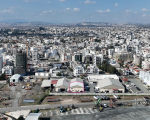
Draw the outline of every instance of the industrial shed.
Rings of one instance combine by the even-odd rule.
[[[106,78],[102,80],[99,80],[96,88],[97,90],[98,88],[100,92],[107,92],[105,91],[109,92],[113,92],[115,90],[122,91],[120,92],[125,92],[124,86],[119,82],[119,80],[114,79],[110,78]]]
[[[47,88],[51,86],[51,80],[43,80],[41,87],[43,88]]]
[[[69,91],[69,86],[70,80],[69,80],[65,78],[61,78],[63,79],[58,79],[55,89],[56,92],[65,92]]]
[[[119,81],[119,77],[115,74],[105,74],[103,75],[99,74],[97,75],[88,75],[88,77],[87,77],[90,83],[98,83],[99,80],[102,80],[108,78],[112,78]]]
[[[82,79],[76,78],[74,79],[72,79],[69,86],[69,92],[84,92],[84,84]]]
[[[10,83],[14,83],[19,82],[19,81],[21,77],[21,75],[20,74],[17,74],[13,75],[10,79]]]
[[[38,120],[38,119],[42,113],[30,113],[25,120]]]

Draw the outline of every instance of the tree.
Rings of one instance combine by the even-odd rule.
[[[67,42],[63,39],[61,39],[60,42],[64,43]]]
[[[83,79],[84,77],[82,74],[80,78]]]
[[[68,68],[72,73],[73,71],[73,69],[69,67]]]
[[[0,80],[6,80],[6,76],[4,72],[0,77]]]
[[[59,72],[55,75],[60,76],[61,76],[63,75]]]
[[[86,66],[86,70],[89,65],[88,63]]]

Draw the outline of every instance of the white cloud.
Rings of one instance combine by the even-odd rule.
[[[61,2],[67,1],[65,0],[58,0]]]
[[[80,10],[80,8],[72,8],[74,9],[70,8],[67,8],[63,11],[73,11],[71,12],[75,11],[73,12],[79,12]]]
[[[126,12],[130,12],[132,11],[127,9]]]
[[[18,8],[21,8],[19,7],[13,6],[15,7],[10,7],[9,9],[5,9],[1,11],[0,12],[1,13],[14,13],[14,10]]]
[[[95,4],[97,2],[93,1],[87,0],[83,3],[86,4]]]
[[[0,12],[3,13],[14,13],[9,9],[5,9],[1,11]]]
[[[118,3],[114,3],[116,4],[113,6],[117,7],[118,5]]]
[[[143,13],[142,17],[146,17],[148,15],[144,14]]]
[[[110,12],[109,8],[107,11],[106,9],[106,12]]]
[[[44,11],[40,13],[40,15],[44,15],[52,13],[51,9],[50,11]]]
[[[25,0],[22,2],[31,2],[31,0]]]
[[[137,14],[136,10],[134,13],[135,14]]]
[[[81,10],[78,8],[75,8],[72,10],[77,12]]]
[[[50,3],[50,1],[47,1],[47,3]]]
[[[66,10],[71,10],[71,8],[66,8]]]
[[[140,11],[150,11],[148,9],[144,8]]]
[[[22,1],[28,3],[28,2],[39,1],[37,0],[24,0]]]
[[[96,12],[102,13],[106,12],[110,12],[109,8],[108,10],[103,11],[101,10],[100,10]]]
[[[43,11],[43,13],[48,14],[46,13],[51,13],[53,11],[49,10],[51,11]]]

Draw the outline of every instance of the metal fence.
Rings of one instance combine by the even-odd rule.
[[[119,95],[132,95],[130,96],[135,95],[144,95],[142,96],[146,95],[144,96],[150,95],[150,93],[50,93],[50,95],[90,95],[88,96],[93,95],[114,95],[112,94]]]

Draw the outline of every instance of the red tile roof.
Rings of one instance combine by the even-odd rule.
[[[127,78],[123,78],[122,81],[128,81],[128,79]]]
[[[57,84],[57,81],[59,80],[53,80],[52,79],[51,84]]]

